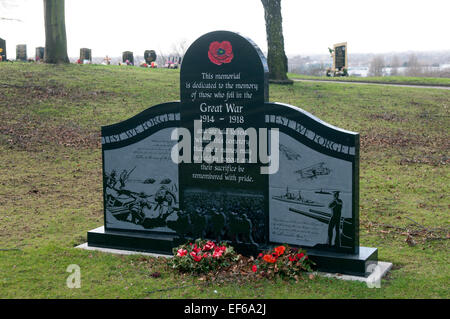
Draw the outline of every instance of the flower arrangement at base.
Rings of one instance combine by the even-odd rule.
[[[199,274],[204,274],[224,268],[229,267],[232,263],[237,261],[240,257],[234,250],[234,248],[226,243],[217,244],[213,241],[197,239],[194,243],[189,243],[173,248],[174,256],[170,261],[172,268],[179,270],[178,271]]]
[[[289,278],[298,280],[298,276],[304,271],[312,272],[312,266],[316,264],[309,259],[304,250],[290,247],[287,245],[281,245],[270,251],[261,253],[258,256],[251,267],[252,272],[262,276],[271,278],[278,276],[285,278]]]

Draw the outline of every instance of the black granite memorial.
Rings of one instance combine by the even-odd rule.
[[[16,59],[17,61],[21,61],[26,62],[27,60],[27,46],[24,44],[20,44],[16,46]]]
[[[92,63],[92,53],[91,49],[87,48],[81,48],[80,51],[80,60],[82,63],[86,60]]]
[[[4,39],[0,38],[0,53],[1,59],[0,59],[1,61],[5,61],[7,60],[6,41]]]
[[[359,134],[337,128],[294,106],[268,102],[268,69],[265,57],[252,41],[235,33],[224,31],[207,33],[194,42],[185,54],[180,74],[180,102],[171,102],[154,106],[125,121],[102,128],[104,215],[104,226],[88,232],[88,245],[93,246],[165,253],[171,253],[173,247],[192,239],[200,238],[229,241],[241,253],[254,255],[261,251],[283,243],[306,248],[311,259],[316,262],[320,270],[365,276],[368,265],[377,261],[377,248],[359,247]]]
[[[343,44],[338,44],[334,46],[334,68],[337,70],[342,70],[343,68],[347,68],[347,47],[346,43],[341,43]]]
[[[156,61],[157,56],[155,51],[153,50],[147,50],[145,51],[144,52],[144,59],[146,62],[146,63],[150,65],[152,62]]]
[[[122,53],[122,63],[126,63],[127,61],[132,65],[134,65],[134,57],[133,52],[129,51],[126,51]]]
[[[43,47],[36,47],[35,52],[35,61],[43,61],[44,59],[45,48]]]

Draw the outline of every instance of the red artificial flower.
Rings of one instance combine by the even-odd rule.
[[[257,272],[257,267],[258,266],[254,265],[252,266],[252,270],[254,273]]]
[[[275,248],[275,253],[278,255],[276,256],[281,256],[285,251],[286,247],[284,246],[279,246]]]
[[[203,251],[208,251],[214,248],[215,246],[214,242],[210,241],[208,241],[203,248]]]
[[[216,246],[214,249],[215,252],[219,251],[224,252],[225,252],[227,248],[225,247],[227,246]]]
[[[263,259],[267,262],[270,263],[274,263],[276,262],[276,258],[274,256],[270,255],[264,255]]]
[[[295,257],[290,256],[288,257],[291,262],[295,261],[298,259],[294,256]]]
[[[304,253],[301,253],[296,255],[298,259],[301,259],[304,255]],[[305,259],[306,259],[306,258],[305,257]]]
[[[216,250],[213,254],[213,258],[220,258],[222,256],[223,252],[222,250]]]
[[[179,249],[177,252],[177,256],[182,257],[188,254],[188,251],[184,249]]]
[[[258,259],[259,258],[263,257],[263,253],[261,253],[258,255]]]
[[[202,256],[200,255],[196,256],[198,255],[194,256],[193,257],[194,261],[199,262],[202,258]]]
[[[215,41],[211,43],[209,47],[208,56],[211,62],[217,65],[220,65],[224,63],[230,63],[234,56],[231,43],[229,41],[217,42],[219,41]]]

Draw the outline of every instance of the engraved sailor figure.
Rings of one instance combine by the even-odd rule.
[[[333,193],[334,197],[333,201],[329,204],[329,208],[332,210],[332,214],[328,227],[328,245],[330,246],[332,245],[333,231],[334,229],[335,231],[335,239],[334,243],[337,248],[341,247],[340,246],[340,232],[341,215],[343,202],[342,201],[339,197],[339,191],[334,191]]]

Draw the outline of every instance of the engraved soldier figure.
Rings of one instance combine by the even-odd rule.
[[[339,191],[335,191],[334,193],[333,191],[334,197],[333,201],[329,204],[329,209],[330,207],[332,211],[332,215],[328,226],[328,245],[330,246],[332,245],[333,231],[334,228],[335,232],[335,245],[338,249],[340,246],[340,226],[342,207],[343,204],[341,199],[339,197]]]
[[[143,210],[146,206],[149,210],[150,209],[152,208],[151,204],[148,202],[146,198],[149,197],[144,193],[140,193],[132,203],[130,203],[129,207],[131,214],[131,222],[135,224],[140,224],[144,221],[145,217],[145,212],[144,214]]]

